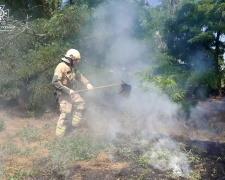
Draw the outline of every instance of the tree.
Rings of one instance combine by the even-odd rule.
[[[185,75],[183,67],[178,66],[178,62],[176,63],[173,57],[168,54],[168,48],[163,38],[164,33],[165,33],[167,28],[165,24],[169,18],[173,15],[171,12],[171,5],[169,1],[162,1],[162,3],[156,7],[146,8],[144,14],[142,18],[143,22],[142,24],[143,32],[143,36],[144,40],[149,46],[150,51],[149,56],[153,62],[151,60],[149,63],[149,67],[141,71],[136,72],[139,78],[140,82],[140,87],[145,90],[149,90],[149,84],[154,83],[158,88],[162,90],[162,92],[168,94],[173,101],[178,102],[182,100],[185,96],[185,92],[182,88],[183,84],[180,79],[183,79]]]
[[[23,106],[28,110],[39,109],[45,109],[46,105],[51,106],[54,99],[52,95],[53,87],[51,84],[52,74],[56,65],[67,49],[75,46],[82,54],[83,59],[88,57],[88,51],[91,56],[92,62],[97,62],[95,65],[103,71],[105,70],[104,64],[105,58],[99,58],[105,56],[107,51],[112,47],[111,41],[114,37],[112,31],[107,31],[108,34],[104,40],[105,44],[100,44],[105,51],[95,51],[99,43],[95,41],[98,39],[92,28],[94,17],[100,22],[103,18],[105,22],[115,14],[113,9],[109,7],[111,13],[106,16],[96,17],[93,10],[101,3],[112,2],[100,0],[99,1],[85,0],[75,1],[74,5],[67,5],[59,10],[54,4],[60,2],[56,0],[48,1],[37,1],[33,0],[27,1],[8,1],[4,0],[11,12],[16,14],[14,19],[10,18],[10,23],[16,26],[15,31],[2,33],[3,38],[1,39],[0,52],[1,63],[0,72],[1,79],[0,84],[1,87],[0,92],[1,96],[6,97],[19,99]],[[116,1],[126,9],[126,5],[139,7],[142,6],[144,1],[134,1],[134,3],[124,0],[123,2]],[[134,22],[135,28],[131,30],[136,37],[141,36],[140,25],[139,19],[137,17]],[[20,16],[19,20],[15,21],[15,18]],[[35,10],[41,8],[41,12]],[[12,11],[17,9],[17,12]],[[91,53],[94,52],[95,56]]]
[[[212,82],[207,82],[199,80],[198,84],[201,85],[207,86],[211,89],[213,89],[218,92],[221,84],[220,82],[221,78],[221,70],[220,66],[222,62],[222,56],[224,52],[224,46],[222,42],[220,37],[224,34],[224,26],[222,9],[224,8],[224,4],[222,1],[210,0],[203,0],[199,1],[184,1],[177,11],[175,12],[175,16],[167,21],[167,27],[165,34],[165,38],[168,48],[170,56],[171,55],[178,61],[185,65],[187,70],[191,70],[197,74],[209,71],[213,73],[211,74],[214,78]]]
[[[18,21],[11,21],[16,27],[15,31],[11,32],[5,32],[2,34],[6,41],[3,41],[1,47],[0,60],[1,58],[0,75],[1,79],[0,84],[0,94],[4,97],[20,99],[19,100],[22,106],[28,110],[36,109],[39,110],[44,110],[46,106],[52,106],[54,102],[54,98],[52,94],[54,90],[51,84],[51,81],[55,67],[64,53],[71,47],[70,43],[75,43],[80,44],[76,40],[81,28],[87,23],[87,15],[88,9],[86,5],[81,7],[74,5],[65,7],[61,10],[57,10],[53,12],[50,18],[43,17],[41,18],[30,20],[28,17],[25,23]],[[8,40],[7,37],[11,37]]]
[[[163,0],[161,4],[156,7],[152,7],[147,9],[143,18],[144,39],[148,42],[152,50],[151,59],[154,59],[155,66],[146,69],[137,73],[141,81],[141,87],[146,88],[150,82],[152,82],[170,96],[173,100],[178,101],[182,100],[185,96],[185,91],[193,97],[193,93],[196,98],[205,98],[209,93],[218,92],[220,85],[220,79],[222,76],[221,66],[223,63],[224,43],[221,42],[221,38],[224,34],[224,21],[222,21],[223,17],[224,1],[206,0],[197,1],[193,0],[173,1]]]
[[[34,19],[44,17],[48,18],[51,17],[51,13],[55,10],[57,10],[61,3],[61,1],[59,0],[49,0],[51,1],[43,0],[19,0],[21,1],[13,0],[1,0],[1,3],[5,5],[6,7],[10,9],[10,15],[14,17],[15,19],[20,20],[22,21],[26,19],[28,13],[30,17],[31,15],[31,19]]]

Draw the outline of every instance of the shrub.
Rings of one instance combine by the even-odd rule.
[[[5,120],[2,118],[0,118],[0,132],[4,130],[5,128]]]

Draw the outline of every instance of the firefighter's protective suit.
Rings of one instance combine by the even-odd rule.
[[[73,66],[68,58],[64,57],[60,63],[56,67],[52,81],[52,83],[56,88],[58,92],[59,96],[60,114],[58,122],[57,121],[56,134],[58,136],[63,136],[65,133],[66,129],[68,125],[72,124],[73,127],[76,127],[79,123],[82,118],[83,113],[85,104],[85,102],[78,93],[74,93],[73,89],[76,84],[76,80],[81,82],[85,85],[86,85],[88,89],[92,86],[86,78],[74,67]],[[71,121],[72,118],[72,123]]]

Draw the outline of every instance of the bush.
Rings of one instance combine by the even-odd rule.
[[[143,90],[147,91],[151,90],[149,88],[149,84],[151,84],[151,83],[158,87],[160,90],[166,94],[168,94],[172,101],[173,100],[175,102],[181,102],[184,98],[186,94],[186,91],[183,89],[179,87],[182,86],[175,81],[176,77],[174,77],[172,73],[171,75],[166,74],[159,72],[160,67],[156,66],[140,71],[138,71],[135,73],[139,78],[140,82],[140,86]]]
[[[5,128],[5,120],[2,118],[0,118],[0,132],[4,130]]]

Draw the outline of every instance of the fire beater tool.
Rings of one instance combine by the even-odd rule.
[[[109,87],[120,86],[120,91],[119,93],[120,95],[125,97],[128,98],[130,94],[131,90],[131,85],[129,85],[123,81],[121,82],[123,83],[115,84],[107,85],[96,87],[95,87],[91,90],[100,89],[107,88]],[[84,90],[78,90],[74,92],[78,92],[91,91],[87,89],[82,89]]]

